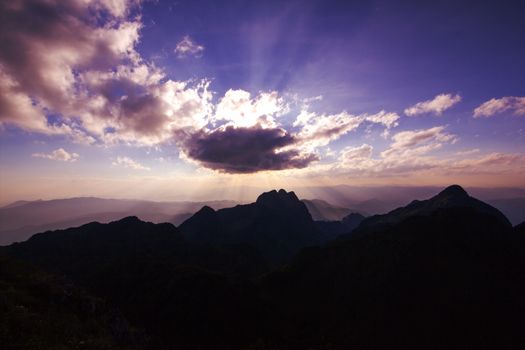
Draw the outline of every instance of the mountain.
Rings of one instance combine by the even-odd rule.
[[[430,197],[441,190],[441,187],[431,186],[359,186],[337,185],[338,186],[314,187],[303,187],[295,188],[296,193],[304,198],[315,198],[326,201],[336,206],[350,208],[365,215],[372,214],[383,214],[396,208],[405,205],[415,199],[422,200]],[[467,187],[466,188],[471,195],[495,207],[505,214],[513,224],[517,224],[525,220],[525,212],[523,204],[523,200],[525,197],[525,188],[498,187],[494,188]]]
[[[168,222],[179,224],[188,217],[189,213],[193,213],[204,205],[209,205],[217,209],[234,205],[233,201],[185,202],[157,202],[137,200],[111,199],[106,199],[90,197],[32,201],[19,201],[5,207],[0,208],[0,245],[6,245],[18,241],[24,241],[35,233],[78,226],[94,221],[106,223],[129,216],[137,216],[144,220],[157,223]]]
[[[166,263],[178,265],[183,264],[195,265],[213,270],[238,274],[255,275],[265,271],[266,267],[257,253],[250,247],[239,245],[225,245],[218,249],[210,246],[198,245],[188,242],[178,229],[173,225],[168,223],[156,224],[142,221],[136,217],[127,217],[120,220],[105,224],[94,222],[75,228],[45,232],[34,235],[27,241],[20,243],[15,243],[2,249],[19,258],[64,273],[84,271],[87,279],[94,277],[87,273],[101,266],[108,266],[128,260],[146,259],[150,262],[161,261]]]
[[[302,202],[293,193],[282,190],[263,193],[255,203],[217,210],[205,206],[178,229],[170,224],[153,224],[131,217],[107,224],[93,223],[76,228],[37,234],[27,241],[0,248],[0,253],[31,263],[55,275],[65,276],[74,285],[117,309],[133,329],[143,329],[152,349],[350,349],[406,348],[441,349],[447,348],[518,349],[525,348],[525,334],[522,329],[525,306],[525,237],[522,224],[513,228],[499,211],[469,195],[460,186],[451,186],[428,200],[414,202],[385,215],[362,220],[357,233],[327,243]],[[288,254],[297,248],[298,253],[279,266],[276,257],[266,250],[273,246]],[[263,263],[273,257],[274,270],[269,270]],[[362,218],[354,215],[347,219],[354,224]],[[40,295],[43,303],[48,297],[46,293]]]
[[[365,218],[364,216],[358,213],[351,213],[339,221],[315,221],[318,228],[328,240],[332,240],[343,234],[349,234],[360,225],[360,224]]]
[[[345,240],[338,240],[323,247],[305,249],[286,267],[266,275],[261,281],[261,292],[269,300],[278,332],[274,339],[281,339],[287,345],[282,348],[374,349],[383,348],[434,349],[453,348],[516,349],[525,347],[525,335],[521,326],[525,309],[525,239],[512,232],[512,228],[498,216],[485,210],[484,206],[458,207],[446,206],[420,215],[415,210],[367,234],[355,235]],[[441,197],[455,196],[456,187],[444,193]]]
[[[275,190],[261,194],[254,203],[216,210],[206,206],[178,227],[188,240],[195,242],[215,244],[246,244],[258,249],[271,265],[279,264],[287,261],[301,249],[307,246],[319,244],[323,241],[323,237],[317,228],[305,204],[299,200],[295,193],[282,190]]]
[[[458,208],[470,208],[474,209],[480,213],[493,217],[500,221],[503,225],[510,227],[511,225],[507,218],[497,209],[477,199],[472,197],[459,185],[453,185],[448,187],[435,196],[427,200],[420,201],[416,199],[406,206],[398,208],[383,215],[376,215],[366,218],[360,225],[358,230],[362,230],[373,227],[379,227],[398,223],[410,217],[428,215],[439,209]]]
[[[213,345],[244,343],[245,339],[239,332],[253,339],[262,328],[257,325],[260,305],[250,279],[267,271],[263,261],[255,250],[247,246],[237,245],[222,245],[218,247],[187,242],[177,228],[170,224],[155,224],[142,221],[135,217],[129,217],[109,224],[91,223],[79,227],[36,234],[27,241],[1,248],[1,253],[34,264],[55,274],[65,276],[97,297],[103,298],[120,310],[133,326],[143,329],[158,343],[155,349],[171,348],[171,344],[178,344],[185,349],[190,344],[195,347],[209,347]]]
[[[317,199],[308,200],[306,199],[301,200],[306,206],[308,210],[312,216],[313,220],[318,221],[340,221],[346,216],[357,211],[353,209],[346,208],[335,206],[323,200]]]
[[[514,227],[514,231],[519,234],[524,235],[524,239],[525,237],[525,222],[521,222],[523,223],[517,225]]]

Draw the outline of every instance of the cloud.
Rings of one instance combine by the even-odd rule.
[[[240,90],[235,90],[229,89],[220,100],[216,107],[215,115],[212,119],[217,122],[225,121],[228,125],[233,125],[239,127],[251,127],[256,125],[260,125],[264,127],[277,127],[276,118],[288,112],[288,108],[282,97],[280,97],[276,91],[268,92],[262,92],[253,99],[248,91]]]
[[[180,145],[186,156],[197,161],[205,167],[227,173],[250,173],[268,170],[279,170],[293,168],[303,168],[318,159],[315,155],[309,154],[304,155],[297,149],[293,147],[296,139],[283,129],[277,128],[268,129],[257,126],[246,128],[236,128],[232,126],[227,126],[208,133],[204,132],[196,133]]]
[[[391,112],[387,112],[383,110],[381,110],[381,111],[375,114],[371,115],[365,115],[365,120],[374,123],[378,124],[382,124],[388,129],[399,126],[398,119],[399,121],[400,117],[397,113]]]
[[[152,170],[149,168],[144,166],[132,159],[128,157],[124,156],[118,156],[116,160],[117,161],[112,162],[112,165],[117,166],[121,166],[135,170],[148,170],[146,171]]]
[[[274,91],[269,91],[252,94],[245,90],[231,89],[215,99],[208,80],[177,81],[169,79],[162,69],[144,59],[136,49],[143,25],[137,13],[140,9],[140,0],[73,0],[67,1],[22,0],[15,2],[0,2],[0,114],[0,126],[14,126],[26,131],[69,138],[72,142],[88,144],[147,146],[172,146],[178,148],[183,158],[208,168],[224,172],[251,172],[305,167],[327,153],[321,149],[366,122],[384,126],[386,131],[398,125],[399,115],[382,111],[375,114],[352,115],[346,112],[330,114],[308,112],[308,104],[313,100],[305,100],[293,125],[287,124],[293,102]],[[185,36],[177,46],[176,52],[181,55],[200,55],[205,48]],[[114,163],[133,167],[129,159],[121,157]]]
[[[388,149],[382,152],[381,155],[386,158],[394,156],[401,157],[408,157],[428,153],[428,152],[442,147],[443,143],[454,143],[458,140],[457,136],[446,132],[444,126],[438,126],[432,128],[426,129],[412,130],[400,132],[396,134],[392,137],[393,142]]]
[[[337,162],[328,168],[323,169],[323,172],[331,174],[344,174],[348,176],[366,177],[370,176],[375,177],[387,177],[405,175],[410,175],[416,172],[431,170],[443,166],[443,162],[430,155],[431,151],[441,148],[444,144],[456,142],[457,138],[455,135],[447,133],[444,126],[440,126],[427,129],[410,130],[397,133],[391,137],[392,142],[387,149],[381,152],[377,158],[372,158],[373,146],[366,144],[356,147],[347,147],[340,151]]]
[[[55,150],[48,154],[44,153],[36,153],[32,154],[32,158],[33,157],[48,159],[57,161],[70,162],[74,162],[79,159],[79,155],[76,153],[70,153],[63,149],[64,148],[60,148]]]
[[[410,116],[417,116],[417,115],[430,113],[439,116],[446,110],[450,108],[461,101],[461,95],[443,94],[439,94],[432,99],[417,103],[414,105],[405,109],[404,111],[405,115]]]
[[[200,57],[205,48],[203,46],[196,43],[188,36],[184,36],[184,37],[176,46],[174,50],[175,54],[180,58],[186,57],[190,55],[196,57]]]
[[[373,148],[373,147],[367,144],[363,144],[363,145],[356,147],[350,147],[344,148],[341,152],[341,158],[344,162],[345,161],[353,160],[357,158],[370,158],[372,154]]]
[[[332,141],[353,130],[357,129],[364,119],[363,117],[352,115],[346,112],[342,112],[338,114],[328,115],[323,114],[321,115],[303,110],[296,119],[293,126],[300,126],[301,130],[297,134],[297,136],[305,146],[310,149],[327,145]]]
[[[519,97],[507,96],[509,97],[494,98],[485,102],[479,106],[474,110],[474,118],[484,117],[488,117],[508,111],[512,112],[515,116],[525,116],[525,97]]]
[[[503,168],[511,166],[517,164],[524,164],[525,156],[520,154],[513,154],[505,153],[493,152],[477,158],[469,158],[458,161],[453,163],[451,169],[454,170],[468,170],[472,172],[483,172],[487,171],[491,168],[496,168],[503,171]]]
[[[82,123],[76,125],[73,121],[74,117],[86,121],[105,118],[109,115],[102,91],[93,88],[83,80],[84,75],[94,72],[108,71],[124,62],[137,68],[144,66],[134,48],[139,38],[138,34],[141,24],[138,20],[125,18],[134,1],[115,0],[107,1],[72,0],[61,2],[36,0],[31,1],[1,2],[0,40],[1,44],[0,55],[0,94],[3,98],[0,105],[0,123],[16,125],[26,130],[48,134],[61,134],[68,135],[72,131],[89,134]],[[52,120],[47,119],[49,114],[55,115]]]

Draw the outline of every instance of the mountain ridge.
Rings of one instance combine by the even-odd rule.
[[[206,207],[201,208],[196,214],[181,224],[179,228],[188,240],[202,243],[225,244],[249,244],[258,249],[268,260],[270,264],[283,263],[305,246],[319,244],[322,240],[322,236],[315,224],[305,204],[298,199],[294,192],[287,192],[282,189],[262,193],[254,203],[240,205],[230,208],[224,208],[216,211]]]
[[[508,227],[512,226],[507,218],[497,209],[471,196],[459,185],[451,185],[446,188],[434,196],[426,200],[415,200],[411,202],[406,206],[397,208],[385,214],[372,216],[363,220],[358,228],[360,230],[381,225],[390,225],[398,223],[411,216],[422,215],[428,215],[439,209],[448,208],[474,208],[479,211],[495,217]]]

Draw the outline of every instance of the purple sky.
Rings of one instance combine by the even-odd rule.
[[[345,184],[360,185],[418,184],[441,185],[458,182],[466,186],[525,186],[525,46],[524,3],[519,1],[438,1],[253,1],[17,0],[0,3],[0,204],[13,200],[88,195],[164,199],[189,198],[209,188],[235,189],[243,186],[280,187]]]

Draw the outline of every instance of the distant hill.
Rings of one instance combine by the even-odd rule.
[[[216,211],[209,207],[204,207],[180,226],[180,230],[190,241],[215,244],[246,244],[258,249],[265,258],[272,264],[279,264],[287,261],[301,249],[307,246],[323,243],[323,237],[314,222],[305,204],[299,200],[294,193],[281,190],[277,191],[273,190],[262,194],[258,197],[255,203],[244,205],[238,205],[232,208],[226,208]]]
[[[218,209],[235,205],[233,201],[185,202],[157,202],[136,200],[106,199],[90,197],[81,198],[60,199],[45,201],[19,201],[5,207],[0,208],[0,245],[6,245],[13,242],[26,240],[33,234],[49,230],[63,229],[88,223],[93,221],[104,222],[109,222],[129,216],[137,216],[144,220],[157,223],[168,222],[178,225],[190,215],[198,210],[205,204]]]
[[[316,221],[316,224],[319,229],[327,239],[325,240],[329,241],[337,238],[341,235],[348,234],[352,234],[353,230],[357,228],[365,218],[364,216],[358,213],[351,213],[339,221]]]
[[[422,200],[431,197],[443,188],[434,186],[357,186],[339,185],[322,187],[318,186],[297,188],[296,192],[304,198],[317,198],[328,202],[335,206],[352,209],[365,215],[383,214],[401,206],[405,206],[414,200]],[[525,221],[525,208],[523,204],[525,200],[525,188],[512,188],[501,187],[493,188],[467,187],[468,192],[473,196],[492,205],[504,213],[514,225]]]
[[[358,212],[359,211],[352,209],[335,206],[323,200],[317,199],[303,199],[302,201],[306,206],[308,210],[312,216],[313,220],[318,221],[339,221],[349,214]],[[367,215],[366,212],[359,212],[359,213],[363,215]]]

